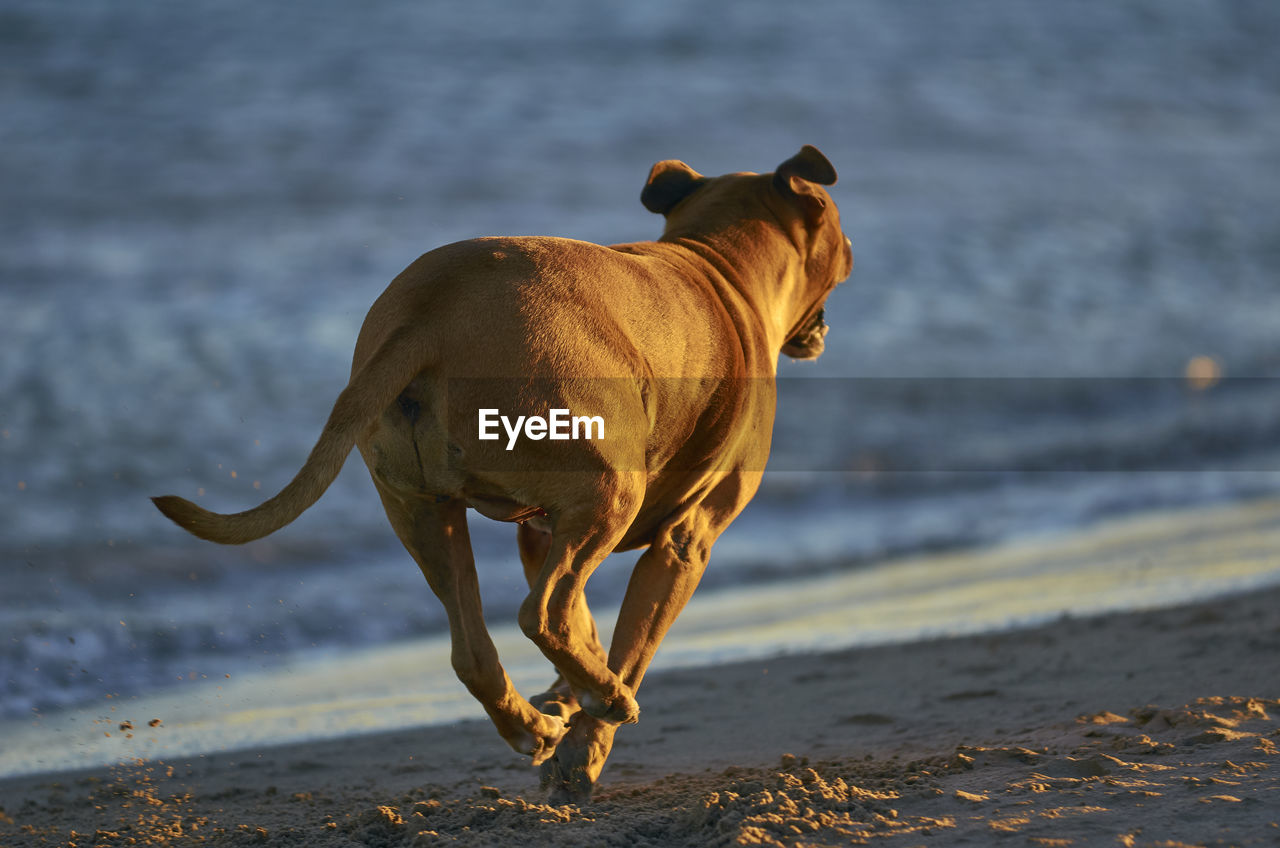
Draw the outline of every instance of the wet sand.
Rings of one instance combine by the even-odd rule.
[[[1254,591],[1280,583],[1280,500],[1264,500],[1212,508],[1162,512],[1117,519],[1074,532],[1038,535],[994,547],[899,559],[786,581],[699,591],[665,641],[650,673],[722,665],[733,662],[1026,628],[1062,617],[1167,607],[1246,590]],[[397,643],[269,657],[262,667],[235,668],[233,673],[189,674],[163,688],[121,696],[104,670],[104,694],[79,707],[0,722],[0,777],[89,768],[142,758],[174,762],[199,755],[451,723],[483,714],[452,672],[447,633]],[[549,678],[547,661],[507,617],[490,614],[488,623],[504,665],[521,692],[541,692]],[[617,609],[593,604],[606,641]],[[138,732],[118,731],[122,722],[132,723]],[[164,719],[159,729],[146,726],[157,717]]]
[[[1280,589],[1266,589],[1168,609],[1065,618],[1032,629],[792,656],[654,674],[641,690],[642,722],[623,731],[591,805],[546,806],[535,773],[480,720],[287,746],[127,764],[93,771],[15,778],[0,783],[0,845],[214,844],[339,846],[520,845],[700,845],[989,844],[999,835],[1030,845],[1276,845],[1280,829]],[[138,736],[163,730],[139,725],[128,731]]]

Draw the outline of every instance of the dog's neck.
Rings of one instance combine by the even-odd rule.
[[[736,222],[734,226],[711,232],[687,230],[664,233],[658,243],[676,246],[696,256],[696,264],[721,297],[730,312],[739,312],[739,302],[748,314],[741,315],[762,330],[775,368],[777,357],[794,328],[809,314],[820,297],[805,290],[802,254],[799,247],[781,227],[771,221],[758,219],[746,219]]]

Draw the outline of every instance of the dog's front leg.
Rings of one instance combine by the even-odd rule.
[[[593,649],[596,638],[584,605],[583,589],[592,572],[620,542],[638,510],[643,494],[643,481],[639,474],[618,474],[601,480],[600,490],[585,497],[590,507],[553,515],[551,539],[545,562],[518,614],[521,629],[563,675],[576,692],[583,711],[611,722],[630,723],[638,720],[639,709],[631,691],[609,667],[603,654]]]
[[[526,523],[522,523],[518,525],[517,535],[518,547],[525,575],[531,590],[536,586],[550,549],[551,537],[549,532],[537,529]],[[557,678],[546,691],[529,699],[531,703],[544,713],[559,716],[567,722],[579,711],[580,705],[565,676],[557,669]],[[597,656],[601,662],[607,662],[607,654],[599,640],[598,629],[584,597],[577,604],[573,628],[581,634],[587,649]]]
[[[433,499],[403,498],[379,485],[378,491],[394,531],[419,565],[430,586],[446,608],[452,640],[451,660],[458,677],[486,710],[501,735],[517,752],[530,755],[537,766],[549,758],[566,732],[566,723],[559,717],[544,715],[519,694],[502,667],[483,620],[477,577],[467,529],[465,505],[456,499],[438,503]]]
[[[677,522],[663,528],[645,553],[639,558],[629,582],[611,644],[608,665],[632,692],[636,691],[665,634],[695,590],[704,571],[712,544],[745,502],[739,480],[732,477],[718,489],[724,500],[711,499],[696,507]],[[542,765],[542,782],[552,803],[587,802],[610,752],[618,725],[578,712],[554,756]]]
[[[569,731],[558,746],[554,756],[541,765],[541,787],[548,791],[548,800],[551,804],[586,803],[590,801],[593,790],[612,748],[618,724],[598,719],[583,712],[579,712],[573,717]]]

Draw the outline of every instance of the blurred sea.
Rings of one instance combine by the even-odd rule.
[[[784,363],[773,464],[760,496],[717,546],[703,594],[861,568],[894,557],[1071,530],[1122,514],[1272,496],[1280,490],[1280,10],[1274,2],[986,2],[769,2],[500,4],[187,2],[183,4],[0,0],[0,325],[6,334],[0,380],[0,714],[10,717],[293,660],[309,651],[375,645],[441,632],[445,616],[389,530],[358,458],[314,509],[286,530],[243,549],[222,549],[182,535],[146,499],[172,491],[224,511],[247,508],[279,489],[299,467],[344,382],[363,313],[393,276],[426,249],[474,235],[553,234],[608,243],[657,237],[662,223],[637,201],[651,163],[678,157],[704,173],[772,169],[806,142],[820,146],[842,175],[833,191],[855,249],[855,274],[828,302],[828,352],[815,364]],[[490,620],[509,621],[524,592],[510,525],[471,522]],[[626,584],[628,556],[593,577],[593,598],[616,598]]]

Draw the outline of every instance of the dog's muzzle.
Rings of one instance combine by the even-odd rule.
[[[825,346],[824,338],[830,328],[824,321],[825,309],[820,308],[802,327],[796,334],[786,341],[782,348],[782,353],[793,359],[802,360],[816,359],[823,351]]]

